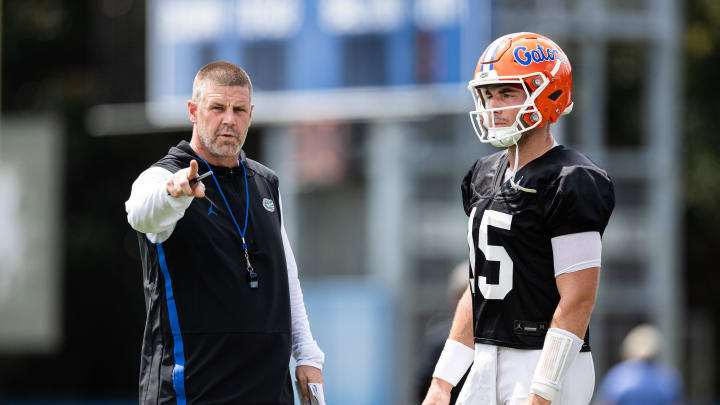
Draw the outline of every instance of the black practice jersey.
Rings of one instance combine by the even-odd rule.
[[[542,349],[544,337],[560,298],[555,279],[551,238],[574,233],[596,231],[602,235],[614,206],[614,190],[612,182],[607,173],[582,154],[560,145],[522,167],[515,175],[516,182],[526,188],[535,189],[536,194],[513,189],[508,181],[503,181],[508,164],[507,150],[479,159],[465,177],[461,186],[464,209],[469,218],[468,229],[468,241],[470,249],[470,271],[475,342],[525,349]],[[589,331],[585,337],[584,352],[589,350]]]

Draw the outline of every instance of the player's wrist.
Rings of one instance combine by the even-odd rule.
[[[558,396],[559,390],[549,385],[544,384],[539,382],[533,381],[530,387],[530,393],[548,401],[551,402]]]
[[[528,398],[529,399],[531,404],[543,405],[547,405],[552,403],[552,401],[546,399],[541,396],[531,392]]]
[[[446,342],[433,374],[434,379],[441,379],[455,387],[472,363],[474,358],[474,350],[463,344],[448,338]]]
[[[530,392],[552,402],[557,396],[561,388],[563,380],[569,368],[572,364],[579,353],[583,343],[583,340],[572,333],[566,330],[558,328],[550,328],[546,335],[544,345],[533,376],[531,381]]]

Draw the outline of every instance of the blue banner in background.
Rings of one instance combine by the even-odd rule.
[[[248,71],[258,91],[331,89],[364,86],[396,86],[466,82],[472,75],[477,58],[489,41],[490,31],[489,26],[490,0],[469,1],[465,0],[206,0],[201,3],[189,0],[150,0],[148,4],[147,46],[148,52],[148,101],[161,101],[179,97],[186,99],[191,91],[192,79],[199,68],[210,61],[225,60],[240,65]]]

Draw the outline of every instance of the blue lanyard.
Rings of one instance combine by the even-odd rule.
[[[218,181],[213,172],[212,176],[213,180],[214,180],[219,192],[224,201],[230,215],[235,225],[237,230],[241,237],[243,245],[243,249],[247,251],[247,245],[244,238],[247,229],[249,208],[249,189],[248,185],[246,168],[240,158],[238,158],[239,165],[243,168],[245,189],[246,195],[246,209],[244,226],[242,231],[241,231],[238,223],[235,218],[227,200],[220,186]],[[210,166],[203,158],[198,156],[206,165],[209,171],[213,171]]]
[[[227,200],[216,177],[213,172],[212,177],[235,225],[237,230],[241,237],[244,254],[247,266],[248,278],[250,288],[254,289],[258,288],[258,278],[250,262],[247,244],[244,238],[247,228],[249,213],[249,191],[246,168],[241,159],[238,158],[239,165],[243,168],[246,197],[246,205],[245,220],[243,230],[241,231],[238,223],[234,216]],[[198,156],[206,165],[209,171],[212,171],[210,164],[202,158]]]

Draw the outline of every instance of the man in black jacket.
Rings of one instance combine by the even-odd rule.
[[[182,141],[165,156],[142,173],[134,183],[126,207],[129,223],[138,233],[142,262],[147,315],[141,357],[140,404],[293,404],[293,396],[289,368],[291,351],[297,361],[296,375],[304,398],[308,398],[307,383],[322,383],[323,354],[311,334],[297,274],[297,268],[283,224],[277,176],[272,170],[246,157],[242,149],[252,117],[252,88],[249,76],[240,68],[228,62],[214,62],[200,69],[194,80],[192,99],[188,101],[189,116],[193,126],[191,142]],[[197,181],[197,176],[209,174],[203,181]]]

